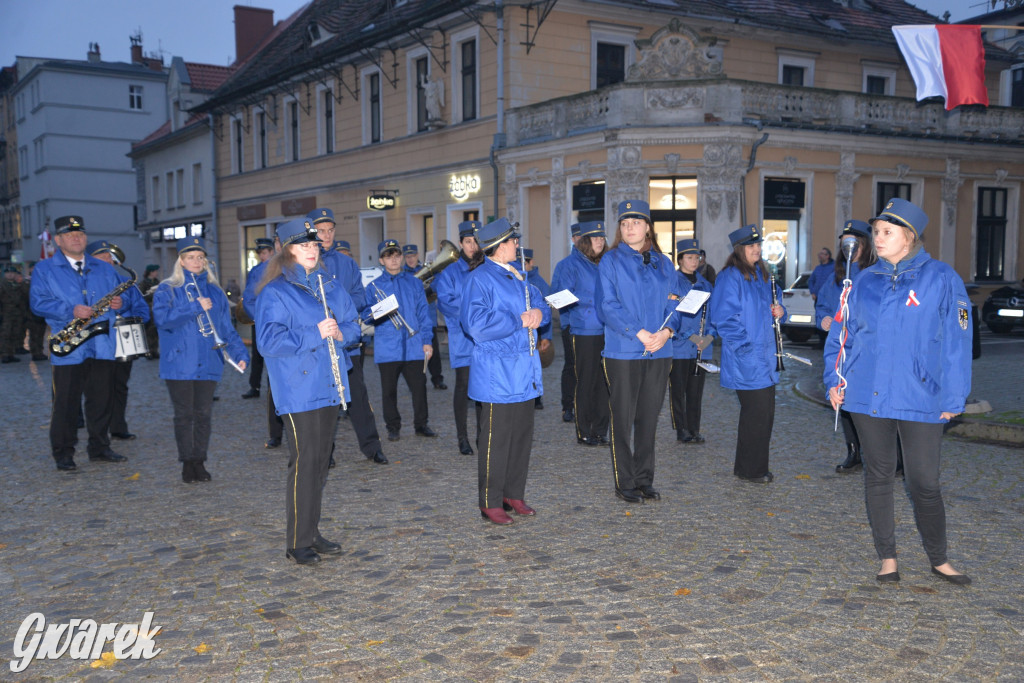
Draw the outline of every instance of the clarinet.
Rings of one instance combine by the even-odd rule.
[[[526,311],[529,312],[532,307],[531,306],[529,287],[530,286],[526,275],[525,260],[524,253],[520,248],[520,260],[523,273],[523,282],[525,286],[525,301]],[[536,341],[533,332],[530,328],[527,328],[529,343],[529,352],[531,356],[533,356],[536,348]]]
[[[777,363],[776,370],[780,372],[784,370],[783,355],[784,354],[783,347],[780,318],[775,317],[772,311],[772,323],[774,330],[776,351]],[[770,274],[770,280],[772,308],[779,305],[776,291],[774,274]]]
[[[707,313],[708,303],[707,301],[702,308],[702,313],[699,327],[698,336],[703,337],[704,333]],[[700,372],[700,365],[702,361],[702,348],[698,346],[696,361],[694,367],[693,376],[698,376]]]
[[[340,361],[333,337],[326,338],[330,358],[333,377],[335,381],[342,409],[347,410],[348,406],[344,394],[345,388],[343,382],[340,366]],[[318,273],[318,279],[320,298],[323,305],[325,317],[331,317],[331,313],[327,304],[324,290],[322,274]]]

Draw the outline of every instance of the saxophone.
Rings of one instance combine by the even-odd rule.
[[[49,338],[49,347],[52,354],[61,357],[67,356],[89,339],[96,335],[109,333],[109,321],[105,320],[94,324],[93,321],[107,312],[113,299],[135,285],[137,278],[136,272],[119,262],[119,266],[130,274],[130,279],[119,285],[92,305],[93,313],[89,318],[75,318],[61,329]]]

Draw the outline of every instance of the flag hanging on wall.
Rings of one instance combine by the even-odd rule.
[[[891,27],[917,88],[917,100],[938,96],[945,97],[947,111],[964,104],[989,105],[984,73],[985,61],[980,25],[905,25]]]

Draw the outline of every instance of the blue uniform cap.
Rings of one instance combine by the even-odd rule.
[[[877,216],[871,219],[871,224],[878,220],[882,220],[907,227],[918,237],[922,234],[929,221],[928,215],[916,205],[906,200],[898,198],[892,198],[887,203],[882,212]]]
[[[529,248],[522,248],[524,259],[528,260],[532,260],[534,256],[534,250]]]
[[[207,253],[205,241],[202,237],[193,236],[179,239],[176,244],[178,255],[191,251],[197,250],[201,251],[205,254]]]
[[[274,246],[274,241],[270,238],[255,238],[255,250],[258,251],[262,249],[269,249],[273,250]]]
[[[379,256],[383,257],[386,251],[395,250],[401,252],[401,246],[395,239],[388,239],[379,243],[378,248]]]
[[[754,224],[750,224],[729,233],[729,238],[732,246],[743,245],[750,245],[759,243],[763,241],[763,237],[758,227]]]
[[[574,225],[573,227],[577,230],[576,234],[580,237],[597,236],[602,237],[606,237],[604,222],[600,221],[593,221]]]
[[[468,221],[460,222],[458,226],[460,240],[466,237],[475,236],[482,226],[481,221],[472,220]]]
[[[640,200],[625,200],[619,203],[618,210],[618,215],[617,222],[627,218],[641,218],[650,221],[650,208],[647,202]]]
[[[85,251],[89,254],[94,256],[98,253],[107,252],[112,252],[116,246],[105,240],[98,240],[88,244]]]
[[[278,239],[283,247],[292,244],[301,244],[309,242],[321,242],[314,227],[312,222],[308,219],[295,219],[279,225],[276,229]]]
[[[337,251],[346,251],[351,252],[350,242],[343,240],[335,240],[333,243],[333,249]]]
[[[580,231],[581,227],[579,223],[575,223],[570,226],[571,237],[580,237]]]
[[[517,231],[518,223],[513,226],[506,218],[503,217],[480,228],[477,234],[477,238],[481,248],[485,251],[497,246],[508,239],[520,237],[520,233]]]
[[[64,234],[73,231],[85,231],[84,220],[79,216],[70,215],[57,218],[54,222],[55,234]]]
[[[307,214],[306,218],[314,225],[315,225],[321,222],[335,222],[333,211],[328,208],[317,208]]]
[[[842,235],[847,235],[862,236],[868,238],[871,236],[871,226],[866,222],[858,220],[849,220],[845,222],[842,232]]]
[[[678,254],[683,254],[690,253],[699,255],[700,251],[698,239],[684,239],[678,241],[676,245],[676,250]]]
[[[418,254],[418,246],[414,244],[407,244],[402,247],[402,255],[413,254]]]

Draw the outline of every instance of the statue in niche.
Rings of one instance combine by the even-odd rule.
[[[440,79],[430,80],[423,74],[420,84],[424,90],[425,96],[425,103],[428,124],[434,126],[443,125],[444,89],[444,82]]]

